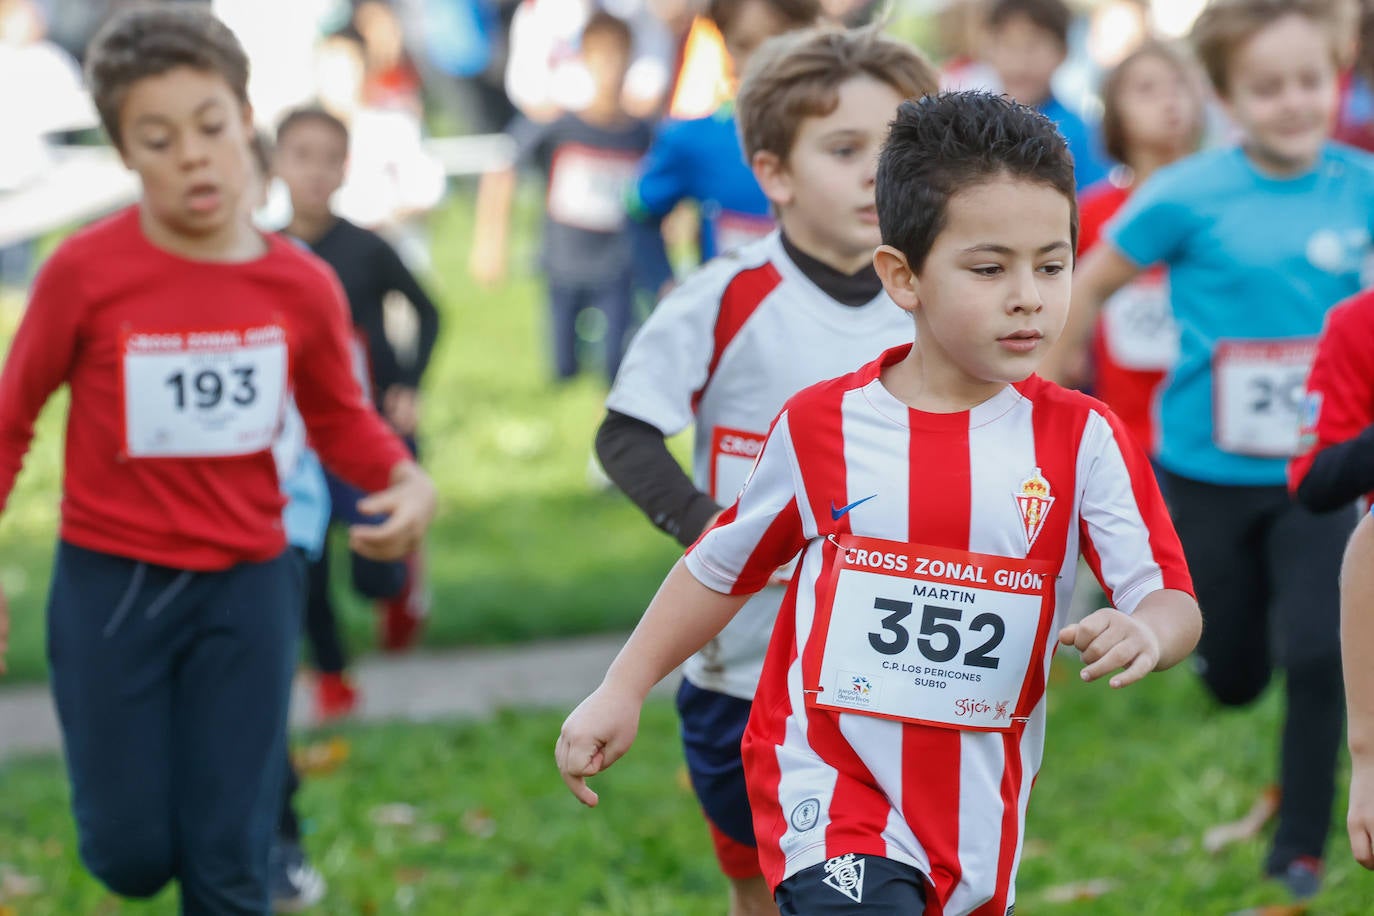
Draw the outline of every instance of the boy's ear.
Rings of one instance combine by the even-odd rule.
[[[775,207],[781,208],[791,204],[793,197],[792,178],[782,158],[772,151],[760,150],[753,155],[751,162],[752,171],[760,188]]]
[[[896,248],[883,244],[875,250],[873,258],[874,267],[887,294],[900,308],[914,315],[920,303],[919,290],[919,278],[911,268],[906,256]]]

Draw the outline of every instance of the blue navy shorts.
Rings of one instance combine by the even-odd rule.
[[[752,705],[750,701],[701,688],[684,679],[677,693],[677,709],[688,771],[693,788],[704,811],[714,830],[723,836],[717,838],[717,854],[726,873],[732,877],[745,877],[759,873],[752,852],[756,845],[746,786],[740,746]],[[722,845],[748,847],[744,850],[722,850]],[[752,862],[749,874],[735,873],[746,871],[744,859]]]

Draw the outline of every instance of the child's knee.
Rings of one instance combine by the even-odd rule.
[[[405,562],[381,562],[355,555],[353,559],[352,572],[352,579],[355,590],[364,597],[371,600],[386,600],[397,596],[403,591],[407,578],[407,568]]]
[[[81,858],[93,875],[114,893],[127,898],[150,898],[159,893],[173,877],[173,861],[170,839],[165,833],[110,830],[98,836],[84,835],[80,844]]]
[[[1197,662],[1198,672],[1205,686],[1217,702],[1225,706],[1237,707],[1249,705],[1261,695],[1270,681],[1270,672],[1267,667],[1244,668],[1213,665],[1198,657]]]

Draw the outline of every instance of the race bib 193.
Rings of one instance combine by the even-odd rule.
[[[1009,730],[1026,713],[1020,709],[1029,682],[1040,676],[1048,629],[1051,623],[1054,570],[1051,562],[1019,559],[844,535],[834,538],[839,547],[803,658],[803,678],[811,705],[916,723],[969,730]]]
[[[278,431],[287,389],[287,347],[285,331],[275,324],[253,328],[181,332],[129,332],[121,340],[125,445],[129,458],[183,457],[228,457],[252,454],[270,449]]]
[[[1316,350],[1315,339],[1299,339],[1259,341],[1232,340],[1219,342],[1213,356],[1214,412],[1214,437],[1217,447],[1229,453],[1262,457],[1290,457],[1296,453],[1301,429],[1301,407],[1306,381]]]

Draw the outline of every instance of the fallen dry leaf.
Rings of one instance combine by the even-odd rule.
[[[462,827],[469,835],[483,839],[489,838],[495,835],[497,831],[497,824],[488,811],[480,808],[476,809],[470,809],[463,814],[461,820]]]
[[[1228,914],[1228,916],[1304,916],[1308,911],[1306,904],[1276,904],[1247,909]]]
[[[416,884],[424,880],[427,874],[427,870],[419,867],[399,867],[393,873],[396,883],[402,885],[409,885]]]
[[[333,737],[324,741],[311,743],[297,749],[293,755],[295,766],[301,776],[312,776],[326,774],[335,770],[348,760],[352,748],[344,738]]]
[[[43,891],[43,882],[39,878],[23,874],[9,867],[2,867],[0,871],[0,899],[12,901],[21,898],[35,896]]]
[[[1072,882],[1050,887],[1042,892],[1041,897],[1048,903],[1068,903],[1094,900],[1116,889],[1119,885],[1119,881],[1109,878],[1098,878],[1080,882]]]
[[[1258,835],[1268,821],[1274,817],[1278,810],[1280,793],[1277,786],[1269,786],[1259,796],[1246,814],[1236,821],[1216,826],[1206,831],[1202,842],[1204,850],[1210,854],[1215,854],[1228,846],[1253,838]]]

